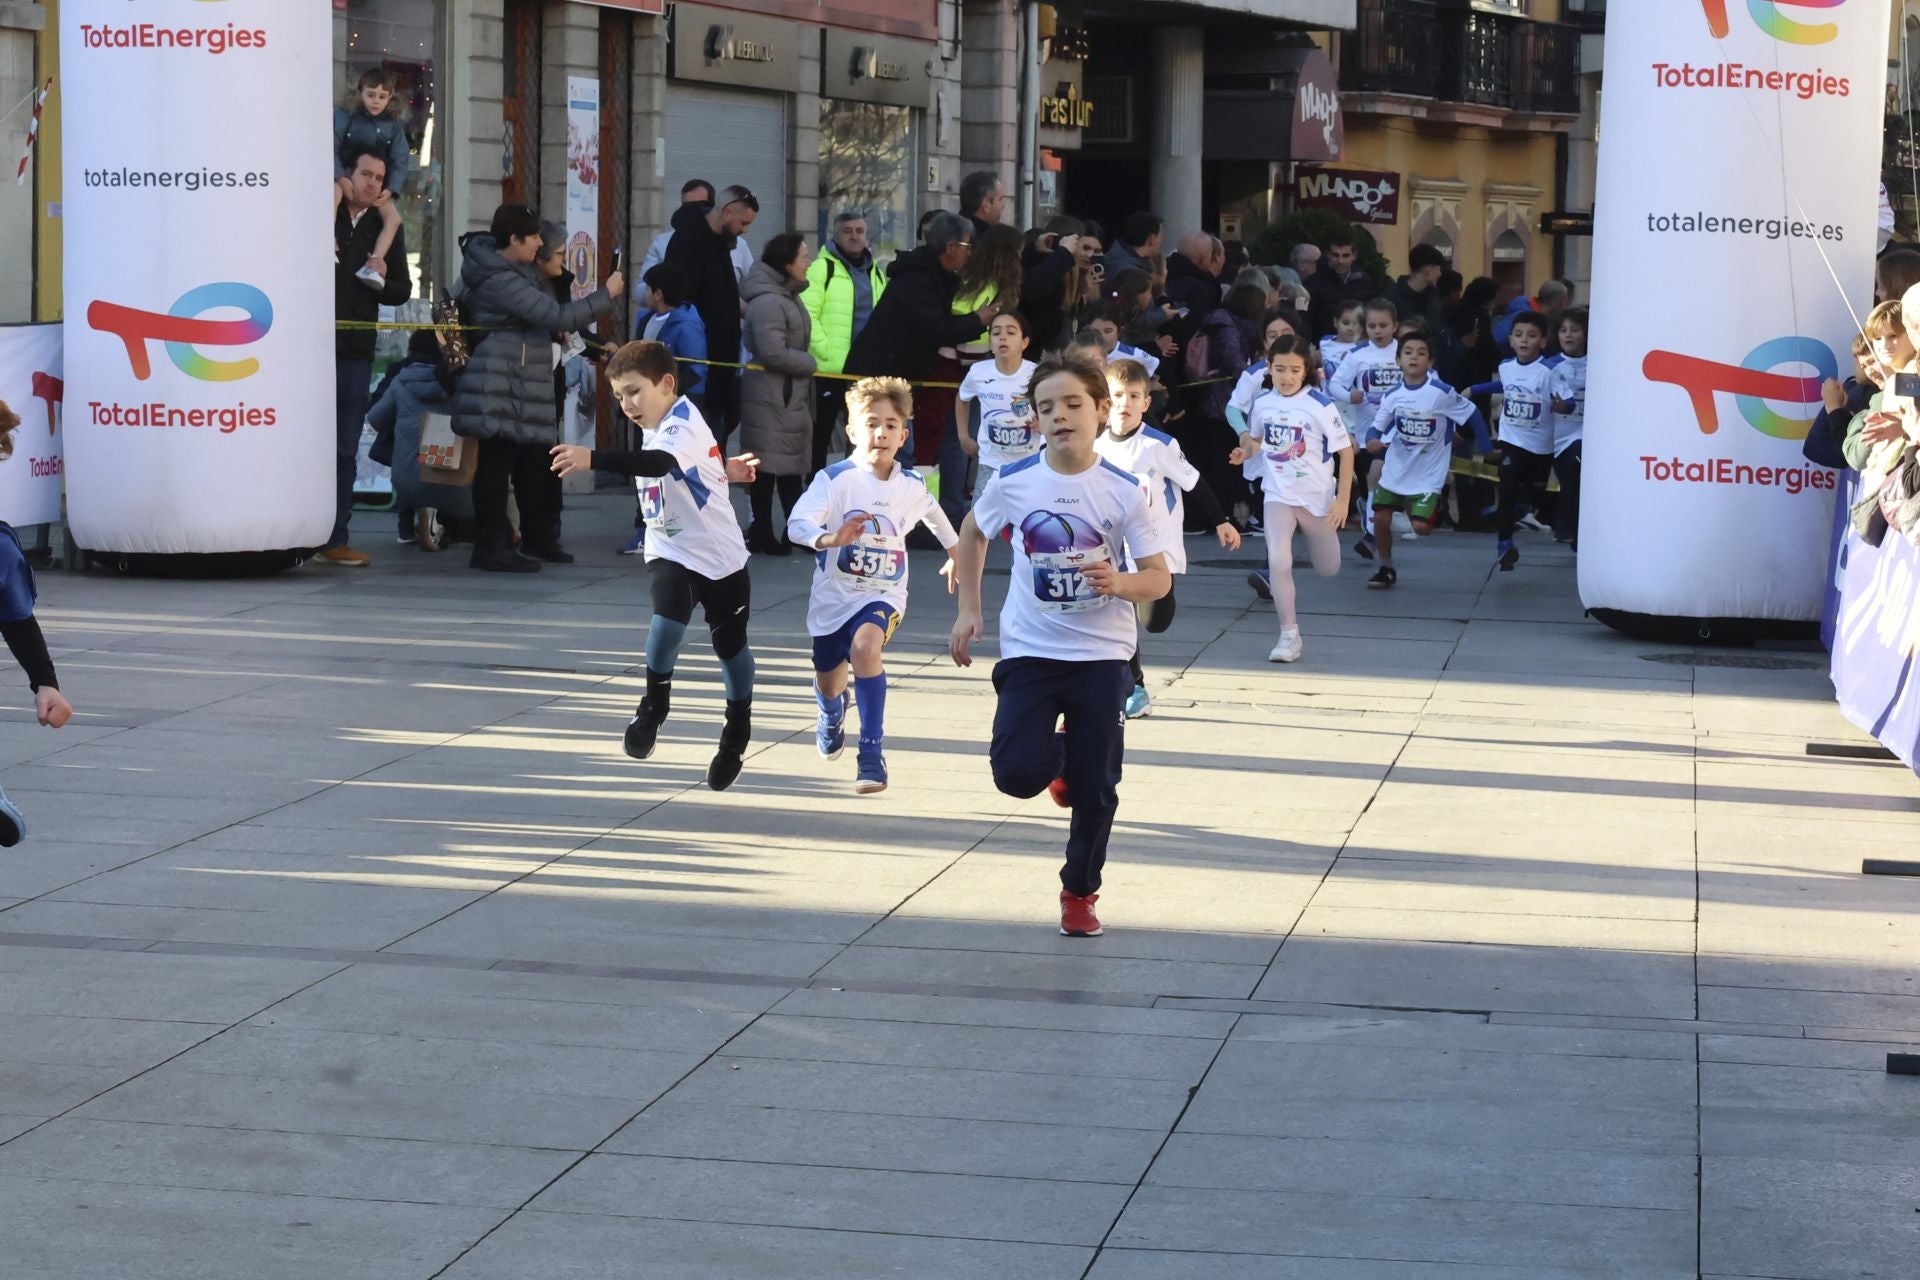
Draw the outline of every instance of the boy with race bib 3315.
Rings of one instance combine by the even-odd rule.
[[[949,552],[958,538],[922,477],[897,463],[913,413],[910,384],[900,378],[876,377],[859,380],[845,394],[850,457],[819,472],[789,518],[787,534],[793,543],[815,551],[816,561],[808,614],[819,716],[815,742],[822,757],[836,760],[844,748],[850,670],[860,721],[856,794],[885,791],[889,780],[883,752],[887,686],[883,663],[884,649],[905,612],[908,584],[907,532],[923,522]],[[941,572],[951,576],[951,559]]]
[[[1342,555],[1337,533],[1347,523],[1354,466],[1353,442],[1331,397],[1311,386],[1315,344],[1298,335],[1280,338],[1269,350],[1269,373],[1273,388],[1257,398],[1249,415],[1249,427],[1229,459],[1235,465],[1257,455],[1266,466],[1264,535],[1267,542],[1271,593],[1281,631],[1268,660],[1291,664],[1304,653],[1296,609],[1292,543],[1296,528],[1306,537],[1311,561],[1320,576],[1337,575]]]
[[[1106,372],[1085,357],[1049,356],[1037,367],[1029,393],[1045,444],[1043,452],[1004,469],[987,485],[961,528],[953,572],[960,606],[949,642],[957,666],[971,666],[971,646],[984,636],[980,585],[989,539],[1012,530],[1013,569],[1000,621],[1000,660],[992,675],[998,698],[990,751],[995,784],[1005,794],[1026,798],[1045,790],[1073,813],[1059,895],[1063,936],[1099,936],[1103,927],[1094,912],[1118,797],[1124,738],[1123,704],[1131,685],[1128,661],[1137,647],[1136,605],[1163,597],[1173,586],[1165,557],[1166,523],[1156,519],[1137,477],[1099,458],[1093,446],[1112,409]]]
[[[699,410],[677,391],[678,366],[672,352],[660,342],[641,340],[623,345],[608,362],[607,379],[623,413],[642,429],[639,451],[604,451],[563,444],[554,446],[552,470],[561,476],[596,468],[636,477],[642,516],[646,525],[645,552],[653,605],[645,646],[646,692],[624,734],[625,753],[636,759],[650,758],[669,710],[672,678],[695,604],[700,604],[722,672],[726,698],[724,729],[705,778],[713,791],[725,790],[738,778],[750,736],[754,659],[746,644],[751,594],[744,537],[728,495],[729,483],[751,483],[758,464],[752,454],[726,459]]]

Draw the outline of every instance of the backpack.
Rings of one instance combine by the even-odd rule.
[[[1204,381],[1215,373],[1210,352],[1210,331],[1216,327],[1202,324],[1189,339],[1184,349],[1183,359],[1186,381],[1190,383]]]

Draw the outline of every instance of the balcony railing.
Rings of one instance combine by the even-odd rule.
[[[1568,25],[1516,19],[1423,0],[1360,0],[1356,29],[1343,40],[1342,86],[1347,92],[1396,94],[1534,113],[1577,113],[1579,109],[1579,29]]]

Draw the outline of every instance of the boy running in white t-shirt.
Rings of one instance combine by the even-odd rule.
[[[642,428],[642,447],[635,451],[604,451],[563,444],[552,448],[552,471],[561,476],[596,468],[636,477],[642,514],[646,523],[645,555],[651,581],[652,611],[646,642],[646,692],[624,734],[625,752],[635,759],[648,759],[655,750],[659,728],[669,714],[672,677],[695,603],[702,607],[726,691],[725,725],[706,774],[709,787],[723,791],[738,778],[749,739],[755,659],[746,645],[751,595],[744,538],[728,496],[728,483],[751,483],[758,463],[751,454],[726,459],[699,410],[677,392],[677,366],[672,352],[660,342],[640,340],[622,346],[607,364],[607,378],[624,414]]]
[[[913,414],[910,385],[900,378],[880,377],[857,381],[845,394],[850,457],[819,472],[789,518],[787,537],[817,554],[808,613],[819,715],[815,739],[821,756],[836,760],[844,748],[849,668],[860,721],[856,794],[874,794],[887,789],[888,777],[883,751],[887,683],[883,665],[884,648],[905,612],[908,589],[907,532],[923,523],[949,552],[958,538],[921,475],[895,462]],[[951,559],[941,572],[951,577]]]
[[[971,666],[971,645],[984,636],[980,584],[989,539],[1012,529],[1013,569],[1000,621],[1000,660],[992,674],[998,697],[990,754],[996,786],[1006,794],[1026,798],[1045,790],[1073,814],[1061,881],[1061,934],[1098,937],[1103,927],[1094,913],[1121,774],[1129,659],[1137,648],[1136,605],[1165,596],[1173,584],[1165,562],[1165,533],[1136,477],[1099,458],[1093,445],[1112,408],[1104,368],[1089,360],[1049,355],[1037,368],[1030,394],[1046,441],[1045,452],[1006,468],[988,485],[964,522],[954,559],[959,608],[949,647],[957,666]]]
[[[1042,449],[1042,442],[1034,427],[1027,391],[1035,365],[1024,358],[1030,342],[1021,314],[1009,310],[995,317],[988,330],[992,359],[975,363],[968,370],[956,395],[960,405],[972,407],[959,438],[963,451],[978,458],[979,472],[974,491],[978,495],[997,471]]]
[[[1365,304],[1354,298],[1340,304],[1334,316],[1335,332],[1319,338],[1319,348],[1323,377],[1330,385],[1345,357],[1368,341],[1364,326]]]
[[[1543,358],[1548,322],[1539,312],[1527,311],[1514,318],[1508,339],[1516,356],[1500,365],[1498,380],[1470,387],[1468,395],[1500,394],[1502,398],[1494,451],[1489,455],[1498,465],[1497,562],[1500,571],[1512,571],[1520,556],[1514,541],[1520,497],[1530,486],[1545,484],[1552,470],[1555,431],[1552,382],[1556,359]]]
[[[1555,522],[1556,539],[1577,545],[1582,446],[1587,376],[1588,310],[1584,307],[1573,307],[1562,313],[1557,333],[1563,358],[1554,368],[1551,386],[1555,414],[1554,471],[1561,487]]]
[[[1393,516],[1404,510],[1416,535],[1429,535],[1450,472],[1456,428],[1472,424],[1484,450],[1486,426],[1475,405],[1429,372],[1432,365],[1432,338],[1422,330],[1408,330],[1398,337],[1402,383],[1384,398],[1367,433],[1367,447],[1380,460],[1380,473],[1372,495],[1374,539],[1380,566],[1367,584],[1370,589],[1391,589],[1398,581],[1393,558]]]
[[[1200,523],[1211,527],[1224,549],[1237,550],[1242,539],[1224,515],[1215,496],[1172,437],[1143,423],[1151,395],[1150,373],[1133,360],[1123,359],[1107,364],[1106,375],[1112,403],[1107,430],[1095,441],[1096,452],[1104,459],[1137,477],[1164,529],[1167,567],[1172,576],[1183,574],[1188,566],[1183,537],[1185,514],[1183,494],[1190,494]],[[1167,631],[1175,616],[1175,592],[1171,588],[1163,598],[1137,605],[1138,620],[1148,633],[1157,634]],[[1137,649],[1129,664],[1133,685],[1124,710],[1128,719],[1144,717],[1151,711],[1151,699],[1145,685],[1144,672]]]
[[[1258,398],[1249,417],[1249,428],[1228,460],[1237,465],[1252,456],[1261,456],[1267,468],[1264,487],[1270,586],[1281,632],[1268,660],[1290,664],[1302,656],[1303,644],[1298,625],[1292,544],[1296,527],[1306,536],[1311,562],[1322,577],[1337,574],[1342,556],[1337,533],[1347,523],[1354,462],[1352,441],[1331,398],[1310,385],[1315,345],[1305,337],[1291,336],[1276,341],[1269,354],[1269,372],[1273,387]]]

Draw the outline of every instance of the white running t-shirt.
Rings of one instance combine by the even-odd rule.
[[[1499,370],[1502,404],[1496,435],[1498,442],[1540,455],[1551,455],[1554,451],[1555,429],[1551,385],[1557,357],[1541,357],[1524,364],[1512,358],[1502,363]]]
[[[1553,398],[1571,403],[1574,407],[1566,413],[1556,412],[1553,450],[1556,456],[1583,439],[1584,409],[1587,380],[1587,357],[1563,357],[1554,368],[1550,385]]]
[[[636,477],[640,511],[646,526],[645,560],[670,560],[708,579],[718,580],[745,568],[749,555],[729,496],[723,453],[698,409],[682,396],[654,429],[642,431],[641,448],[673,454],[675,465],[665,477]]]
[[[1154,428],[1143,425],[1124,438],[1103,432],[1094,446],[1098,455],[1139,479],[1156,519],[1162,524],[1167,568],[1177,575],[1188,569],[1184,537],[1184,492],[1199,482],[1199,473],[1185,457],[1180,445],[1170,436]]]
[[[1451,468],[1453,428],[1445,424],[1464,425],[1473,420],[1476,409],[1473,403],[1431,373],[1418,387],[1403,385],[1388,394],[1374,417],[1367,437],[1382,439],[1386,445],[1379,486],[1393,493],[1410,497],[1439,492],[1445,485]]]
[[[1337,453],[1353,442],[1332,399],[1317,389],[1304,388],[1293,396],[1284,396],[1274,389],[1258,397],[1249,416],[1250,433],[1260,445],[1260,454],[1266,468],[1263,483],[1266,500],[1301,507],[1317,517],[1326,516],[1338,492]]]
[[[979,410],[979,465],[999,469],[1037,452],[1045,443],[1035,428],[1028,389],[1036,364],[1025,360],[1014,374],[1002,374],[992,359],[971,365],[956,395],[960,401],[977,403]]]
[[[878,601],[902,615],[906,608],[909,568],[905,537],[915,525],[924,523],[944,548],[951,549],[959,538],[920,474],[897,463],[888,478],[880,479],[871,469],[850,458],[819,471],[789,517],[787,534],[794,543],[811,548],[823,534],[835,532],[857,514],[870,518],[858,541],[845,546],[816,551],[807,622],[810,635],[831,635],[863,608]]]

